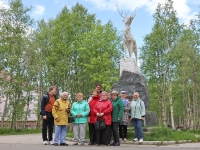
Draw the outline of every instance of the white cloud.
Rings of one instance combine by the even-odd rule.
[[[129,11],[134,11],[137,6],[137,9],[144,8],[151,14],[153,14],[158,4],[159,3],[164,4],[166,0],[86,0],[84,1],[92,3],[96,8],[97,8],[101,10],[110,10],[115,11],[117,10],[115,6],[117,3],[118,5],[120,10]],[[177,12],[177,16],[181,19],[181,21],[187,24],[189,23],[190,19],[194,19],[196,16],[197,12],[193,11],[189,6],[188,4],[193,4],[200,0],[174,0],[174,8]]]
[[[0,8],[4,8],[8,9],[9,7],[6,1],[2,0],[0,0]]]
[[[34,11],[34,16],[40,16],[44,14],[45,8],[44,6],[40,5],[36,5]]]
[[[175,9],[177,13],[177,17],[180,18],[183,23],[188,24],[189,24],[190,20],[196,18],[197,12],[193,11],[192,10],[189,6],[188,4],[192,4],[189,2],[192,0],[184,0],[178,1],[180,0],[174,0],[173,3],[174,9]],[[148,9],[149,7],[149,11],[152,15],[154,13],[158,3],[164,4],[165,2],[165,0],[153,0],[147,4],[149,5]]]

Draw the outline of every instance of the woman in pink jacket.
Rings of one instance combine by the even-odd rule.
[[[96,133],[96,140],[97,144],[101,144],[108,145],[110,144],[111,130],[112,116],[111,118],[112,110],[112,104],[110,100],[109,100],[107,96],[107,91],[106,93],[105,91],[101,93],[101,99],[99,100],[94,108],[94,112],[96,115],[96,119],[98,118],[103,119],[105,120],[106,128],[102,130],[97,130]]]

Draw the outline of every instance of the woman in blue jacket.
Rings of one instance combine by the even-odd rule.
[[[81,145],[84,145],[85,137],[86,123],[88,122],[87,118],[89,114],[90,110],[88,103],[84,100],[83,101],[83,97],[84,97],[82,93],[78,93],[77,96],[77,102],[73,103],[71,110],[71,113],[75,120],[73,123],[74,140],[76,142],[72,145],[78,145],[78,141],[79,139],[78,135],[80,134],[80,137]]]

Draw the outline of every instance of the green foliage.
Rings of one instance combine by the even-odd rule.
[[[158,4],[155,14],[153,15],[154,19],[154,24],[151,33],[145,36],[144,40],[144,44],[141,49],[141,55],[142,63],[141,68],[146,77],[148,84],[148,88],[150,96],[150,105],[149,110],[156,111],[159,119],[159,125],[166,125],[171,124],[171,126],[174,119],[175,126],[182,126],[187,129],[199,129],[199,113],[197,113],[199,109],[199,92],[200,70],[199,59],[200,61],[199,48],[199,26],[199,17],[197,21],[191,20],[191,23],[187,26],[179,23],[178,18],[174,9],[172,0],[167,0],[165,4]]]
[[[13,135],[26,134],[30,134],[41,133],[41,129],[24,129],[10,130],[10,128],[0,128],[0,135]]]
[[[12,121],[11,125],[11,129],[16,129],[16,124],[17,120],[23,120],[25,115],[26,111],[24,111],[24,107],[28,104],[27,98],[30,91],[34,89],[32,81],[36,74],[34,71],[30,71],[35,67],[31,67],[34,57],[35,52],[32,41],[33,39],[33,33],[31,30],[31,26],[33,26],[33,21],[28,14],[31,10],[31,6],[30,8],[23,5],[21,0],[10,0],[8,6],[9,4],[10,9],[0,8],[0,16],[1,14],[0,23],[1,21],[0,28],[1,28],[0,33],[0,41],[1,45],[0,50],[0,55],[1,67],[3,68],[2,72],[3,76],[0,81],[3,88],[2,89],[1,94],[6,96],[8,101],[9,98],[9,104],[7,101],[6,104],[5,109],[2,116],[2,121],[4,121],[5,116],[8,109],[10,115],[6,118]]]
[[[152,130],[152,133],[145,135],[145,140],[150,141],[175,141],[186,140],[190,140],[194,142],[198,141],[197,140],[197,139],[194,134],[190,131],[181,131],[173,130],[169,128],[165,127],[156,127],[156,128]]]
[[[41,97],[47,91],[48,87],[54,85],[58,87],[58,97],[60,91],[69,91],[71,100],[75,100],[75,95],[79,92],[81,92],[88,98],[94,88],[96,83],[102,84],[104,90],[110,90],[113,83],[117,81],[119,69],[119,60],[121,56],[120,52],[122,47],[121,36],[111,22],[102,25],[100,21],[95,19],[95,14],[89,14],[87,9],[78,3],[69,10],[65,5],[60,13],[54,18],[47,21],[43,20],[39,20],[33,31],[34,21],[29,15],[29,13],[33,8],[24,6],[21,0],[10,0],[9,5],[10,9],[0,8],[0,23],[0,41],[1,45],[0,50],[0,68],[4,70],[3,76],[0,80],[0,84],[4,87],[0,94],[7,96],[6,108],[2,114],[2,121],[7,120],[12,122],[11,128],[17,130],[17,121],[24,121],[24,127],[26,123],[29,110],[29,105],[31,102],[31,95],[33,92],[38,93],[37,104],[35,105],[37,109],[31,111],[36,113],[38,118],[37,124],[39,127],[39,113]]]
[[[70,10],[65,6],[55,19],[50,20],[46,22],[43,20],[38,23],[38,28],[35,33],[37,45],[40,50],[41,58],[43,55],[43,62],[41,65],[44,67],[43,74],[45,74],[45,79],[46,85],[57,85],[61,91],[67,90],[71,95],[71,99],[74,100],[76,93],[81,92],[88,97],[91,93],[92,89],[94,88],[96,83],[102,84],[104,90],[109,90],[114,82],[118,79],[118,72],[119,68],[118,61],[121,55],[120,51],[121,43],[121,36],[118,35],[117,30],[113,26],[111,22],[109,22],[105,25],[101,25],[100,21],[96,21],[95,14],[89,14],[85,8],[81,4],[77,4]]]

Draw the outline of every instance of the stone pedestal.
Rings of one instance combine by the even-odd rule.
[[[140,99],[144,101],[145,106],[146,110],[145,123],[146,126],[156,126],[157,124],[157,117],[156,112],[147,111],[149,106],[149,97],[148,90],[145,78],[144,77],[140,70],[137,66],[135,60],[136,59],[130,58],[120,59],[120,78],[118,82],[113,85],[111,91],[115,90],[119,92],[124,90],[125,91],[127,92],[127,99],[131,100],[134,98],[132,97],[134,92],[138,92],[140,96]]]
[[[113,85],[111,90],[115,90],[119,92],[125,90],[127,94],[127,97],[128,99],[132,99],[132,96],[134,92],[138,92],[140,96],[140,99],[144,101],[145,107],[147,109],[149,105],[149,98],[147,86],[144,76],[140,73],[136,73],[127,71],[122,71],[119,81]]]
[[[156,126],[158,121],[157,119],[157,115],[156,112],[152,111],[146,111],[145,118],[145,124],[144,122],[145,126],[151,127],[154,126]]]
[[[122,73],[122,71],[127,71],[136,73],[140,73],[140,69],[138,68],[134,58],[124,58],[120,60],[120,77]]]

